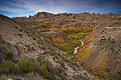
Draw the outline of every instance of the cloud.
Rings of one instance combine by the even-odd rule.
[[[71,12],[73,13],[76,12],[80,13],[81,12],[89,12],[94,13],[92,12],[101,13],[106,13],[110,12],[117,11],[121,10],[120,5],[121,5],[120,0],[105,0],[107,1],[103,0],[3,0],[4,5],[0,3],[3,6],[0,6],[0,10],[5,11],[17,13],[21,13],[25,12],[23,13],[32,12],[42,12],[40,11],[55,13]]]
[[[21,13],[27,11],[23,9],[14,8],[4,7],[0,6],[0,10],[3,11],[12,12],[17,13]]]
[[[119,3],[118,3],[114,1],[109,1],[111,2],[107,2],[98,7],[98,6],[89,11],[89,12],[94,13],[92,12],[99,13],[107,13],[117,11],[121,11],[120,5],[121,5],[120,1]]]
[[[37,0],[33,1],[33,0],[28,1],[20,0],[22,1],[18,0],[14,0],[14,2],[10,2],[10,4],[16,7],[23,9],[25,9],[25,12],[28,12],[26,11],[31,12],[29,11],[37,12],[41,12],[42,11],[56,13],[63,12],[67,11],[66,8],[60,5],[57,5],[57,2],[54,0],[46,1],[48,0],[43,1],[41,0]]]

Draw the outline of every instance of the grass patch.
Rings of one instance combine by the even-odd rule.
[[[75,74],[77,75],[73,75],[72,78],[75,80],[85,80],[82,76],[81,74]]]
[[[21,74],[25,73],[29,73],[34,71],[34,64],[33,59],[27,59],[25,58],[20,60],[19,59],[18,66],[20,73],[23,73]]]
[[[21,33],[17,33],[19,34],[15,34],[21,37],[22,39],[23,34]]]
[[[34,73],[32,72],[30,72],[26,74],[25,77],[30,80],[31,79],[34,77]]]
[[[3,73],[9,74],[12,73],[17,73],[17,68],[15,64],[11,61],[6,61],[0,65],[0,71]]]
[[[0,53],[4,54],[3,55],[3,59],[4,57],[7,61],[8,60],[12,59],[13,55],[13,52],[6,49],[7,48],[2,48],[0,45]]]
[[[35,47],[33,46],[28,45],[24,44],[26,45],[24,46],[28,48],[28,51],[35,51]]]
[[[6,76],[5,75],[1,75],[0,78],[0,80],[6,80]]]

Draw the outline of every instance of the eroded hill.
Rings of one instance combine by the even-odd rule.
[[[83,13],[77,14],[66,13],[60,14],[54,14],[43,12],[39,12],[33,16],[25,17],[16,17],[11,19],[7,17],[1,15],[0,19],[1,19],[0,33],[1,35],[1,48],[4,48],[13,52],[14,55],[10,58],[18,67],[19,60],[24,57],[29,58],[34,58],[35,63],[38,65],[37,70],[35,68],[34,73],[34,77],[36,80],[39,74],[39,79],[49,79],[55,80],[53,79],[60,80],[71,80],[69,79],[76,80],[91,80],[95,79],[104,80],[119,80],[121,79],[120,74],[121,76],[121,50],[120,52],[121,46],[120,36],[121,32],[121,14],[102,14],[104,15],[96,14]],[[3,62],[7,60],[6,59],[1,57],[1,63],[5,63]],[[47,74],[50,76],[45,76],[45,74]],[[22,77],[29,73],[23,73],[26,74]],[[75,52],[74,54],[75,50],[77,50],[76,53]],[[33,74],[33,70],[32,73],[30,74]]]
[[[77,14],[69,13],[55,14],[44,12],[40,12],[34,15],[35,16],[23,17],[16,17],[12,19],[19,21],[20,22],[35,22],[50,23],[61,24],[65,24],[65,26],[78,26],[83,25],[81,26],[85,25],[88,26],[86,25],[93,27],[91,26],[95,27],[98,27],[102,25],[112,21],[115,20],[121,20],[121,14],[113,14],[115,13],[104,14],[102,15],[98,13],[99,14],[92,13],[94,14],[87,13],[83,13]]]
[[[115,21],[111,22],[99,27],[93,31],[90,35],[85,38],[84,41],[86,45],[84,45],[82,49],[81,47],[77,55],[75,56],[77,60],[91,72],[95,75],[99,76],[104,78],[104,79],[108,77],[111,79],[116,80],[121,79],[121,50],[120,52],[121,46],[120,47],[121,43],[121,21]]]
[[[58,35],[63,36],[62,32],[58,30],[54,29],[50,32],[50,30],[46,29],[41,29],[37,27],[22,26],[17,23],[11,19],[5,16],[1,15],[0,16],[0,75],[2,75],[0,78],[1,79],[5,78],[7,79],[11,79],[9,78],[16,80],[20,79],[21,80],[27,80],[25,79],[31,80],[29,79],[36,80],[42,80],[46,79],[51,80],[60,80],[79,79],[87,79],[87,80],[91,79],[91,80],[95,79],[94,77],[87,72],[74,60],[70,57],[64,54],[65,52],[59,49],[57,48],[59,47],[54,46],[48,42],[49,39],[51,39],[43,34],[50,35],[52,35],[52,38],[57,38]]]

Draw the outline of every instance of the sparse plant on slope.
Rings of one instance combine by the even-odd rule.
[[[13,52],[12,51],[8,51],[6,48],[2,48],[0,45],[0,54],[1,52],[4,56],[3,55],[4,58],[9,60],[12,59],[13,55]]]
[[[82,76],[81,74],[75,74],[77,75],[73,75],[72,78],[75,80],[85,80]]]
[[[27,73],[25,76],[27,79],[32,79],[34,77],[34,73],[32,72]]]
[[[6,76],[5,75],[1,75],[0,78],[0,80],[6,80]]]
[[[21,33],[16,34],[22,38],[23,34]]]
[[[47,68],[48,62],[48,60],[45,60],[41,58],[38,58],[38,62],[36,63],[37,67],[37,70],[40,74],[41,76],[42,74],[43,78],[47,79],[52,80],[53,76],[51,72],[50,73]],[[48,65],[48,67],[49,67],[49,66]]]
[[[18,63],[18,68],[20,72],[20,73],[24,74],[25,73],[33,72],[34,70],[34,64],[33,59],[29,59],[23,58],[24,59],[20,59]]]
[[[28,51],[35,51],[35,47],[33,46],[28,45],[24,44],[26,45],[24,46],[28,48]]]
[[[15,73],[17,72],[17,68],[15,64],[11,61],[6,61],[0,65],[0,71],[3,73],[8,73],[6,74]]]

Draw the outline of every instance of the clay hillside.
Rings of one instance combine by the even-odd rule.
[[[104,15],[98,14],[83,13],[77,14],[69,13],[55,14],[44,12],[39,12],[33,16],[25,17],[18,17],[10,18],[6,16],[2,15],[0,15],[0,75],[1,75],[0,79],[5,78],[5,79],[20,80],[120,80],[121,78],[121,14],[112,14],[114,13],[106,14],[102,14]]]
[[[18,17],[12,18],[15,20],[20,21],[24,22],[22,21],[31,22],[38,22],[49,23],[62,24],[66,24],[66,26],[85,25],[98,27],[106,23],[110,22],[114,20],[121,20],[121,14],[113,14],[115,13],[104,14],[102,15],[98,13],[97,14],[93,13],[94,14],[86,13],[87,12],[78,14],[68,13],[55,14],[44,12],[40,12],[34,15],[35,16],[23,17]]]

